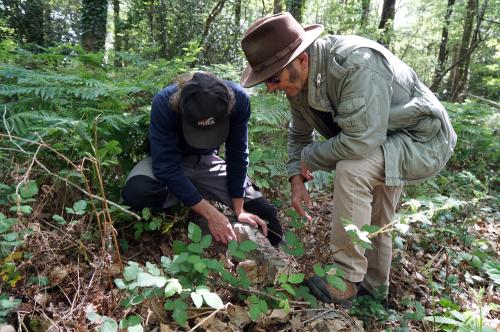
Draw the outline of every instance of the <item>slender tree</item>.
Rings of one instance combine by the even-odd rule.
[[[115,58],[114,63],[117,67],[121,65],[121,63],[118,56],[117,57],[117,53],[121,51],[122,43],[121,34],[121,30],[120,7],[120,1],[118,0],[113,0],[113,12],[114,18],[113,16],[114,32],[114,44]]]
[[[390,44],[391,40],[391,36],[393,31],[393,25],[395,14],[395,0],[384,0],[381,18],[378,28],[379,29],[383,30],[382,37],[377,41],[388,48]]]
[[[372,1],[368,0],[361,0],[362,9],[361,20],[361,26],[364,27],[368,25],[369,21],[370,3]]]
[[[277,14],[283,11],[283,0],[274,0],[273,7],[273,14]]]
[[[433,81],[430,87],[431,91],[436,92],[438,89],[442,79],[442,75],[444,68],[448,56],[447,43],[448,45],[449,31],[450,19],[453,11],[453,7],[455,3],[455,0],[448,0],[447,9],[444,17],[444,21],[441,40],[438,57],[437,63],[433,77]]]
[[[464,20],[464,29],[458,55],[457,65],[455,69],[456,72],[453,78],[451,86],[450,100],[454,102],[459,101],[462,97],[467,85],[469,73],[469,67],[471,58],[474,51],[481,42],[483,41],[480,34],[481,32],[481,24],[482,24],[488,3],[487,0],[484,1],[481,10],[479,10],[479,0],[469,0],[467,4],[467,11]]]
[[[93,52],[103,50],[105,46],[107,11],[108,0],[82,0],[81,25],[82,31],[81,42],[83,47],[86,51]]]
[[[302,22],[303,14],[305,8],[306,0],[288,0],[287,3],[287,11],[291,13],[298,22]]]
[[[234,23],[236,28],[239,28],[241,23],[241,0],[235,0],[234,7]]]

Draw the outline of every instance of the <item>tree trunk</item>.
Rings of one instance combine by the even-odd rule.
[[[156,40],[159,44],[161,46],[160,51],[160,58],[167,58],[169,46],[168,48],[168,40],[167,29],[166,18],[167,10],[165,0],[159,0],[156,16],[157,20],[155,25],[157,30],[157,35]]]
[[[382,35],[378,42],[388,48],[390,44],[391,40],[391,36],[393,31],[393,25],[395,14],[395,0],[384,0],[382,13],[380,22],[378,28],[383,30]]]
[[[208,35],[210,27],[213,22],[218,15],[219,15],[223,8],[226,1],[227,0],[219,0],[207,18],[205,22],[205,26],[204,31],[202,36],[202,40],[204,41]]]
[[[108,0],[82,0],[82,10],[81,21],[82,31],[81,42],[84,49],[89,52],[94,52],[104,50],[106,33],[107,10]]]
[[[241,22],[241,0],[235,0],[234,9],[234,16],[235,14],[234,21],[234,25],[239,29]]]
[[[361,1],[362,5],[361,26],[364,27],[368,26],[369,20],[370,4],[370,0],[363,0]]]
[[[288,0],[287,5],[287,10],[300,24],[302,21],[303,13],[305,6],[305,1],[307,0]]]
[[[118,56],[118,51],[119,53],[122,49],[121,31],[120,8],[120,4],[119,0],[113,0],[113,12],[114,18],[113,16],[114,28],[114,50],[115,54],[114,63],[115,67],[123,66]]]
[[[283,0],[274,0],[273,9],[273,14],[277,14],[282,12],[283,10]]]
[[[435,92],[438,90],[442,77],[443,70],[448,56],[447,46],[449,33],[448,30],[455,0],[448,0],[447,10],[444,19],[445,19],[442,32],[441,44],[440,45],[437,64],[435,70],[432,83],[430,87],[431,91]]]
[[[456,68],[456,75],[454,75],[452,83],[451,88],[450,100],[453,102],[457,101],[459,97],[465,89],[468,73],[468,64],[471,58],[465,59],[467,54],[471,45],[471,41],[474,23],[474,19],[476,15],[477,11],[477,0],[468,0],[467,9],[464,20],[464,25],[463,32],[458,54],[458,60],[464,59]]]

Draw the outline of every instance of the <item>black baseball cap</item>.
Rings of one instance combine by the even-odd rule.
[[[229,121],[229,95],[228,88],[224,82],[216,77],[205,73],[195,73],[191,80],[185,83],[181,91],[182,121],[184,138],[188,144],[196,148],[203,149],[217,148],[225,141],[228,135]]]

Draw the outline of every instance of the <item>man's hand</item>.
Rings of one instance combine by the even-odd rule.
[[[301,169],[301,173],[305,180],[306,179],[308,181],[313,179],[314,177],[311,170],[310,169],[309,170],[302,159],[300,165]]]
[[[256,215],[248,212],[241,212],[237,217],[238,221],[242,223],[246,223],[253,227],[253,228],[257,228],[259,227],[259,225],[262,230],[263,235],[267,237],[268,233],[268,231],[266,222]]]
[[[226,244],[232,240],[237,240],[236,236],[232,227],[227,217],[219,211],[212,205],[207,201],[203,199],[203,200],[191,207],[194,211],[202,216],[207,220],[209,229],[212,235],[216,241]]]
[[[308,208],[312,207],[309,194],[305,186],[303,179],[301,175],[296,175],[291,178],[291,186],[292,206],[302,217],[306,217],[308,221],[311,221],[312,219],[304,209],[303,204]]]

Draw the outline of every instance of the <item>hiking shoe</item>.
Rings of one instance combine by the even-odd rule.
[[[344,281],[346,285],[346,289],[347,290],[343,291],[330,285],[326,280],[316,275],[304,281],[304,283],[310,290],[312,295],[313,295],[318,299],[326,303],[332,303],[344,305],[350,303],[352,299],[356,296],[357,292],[357,287],[355,283],[345,280]]]

